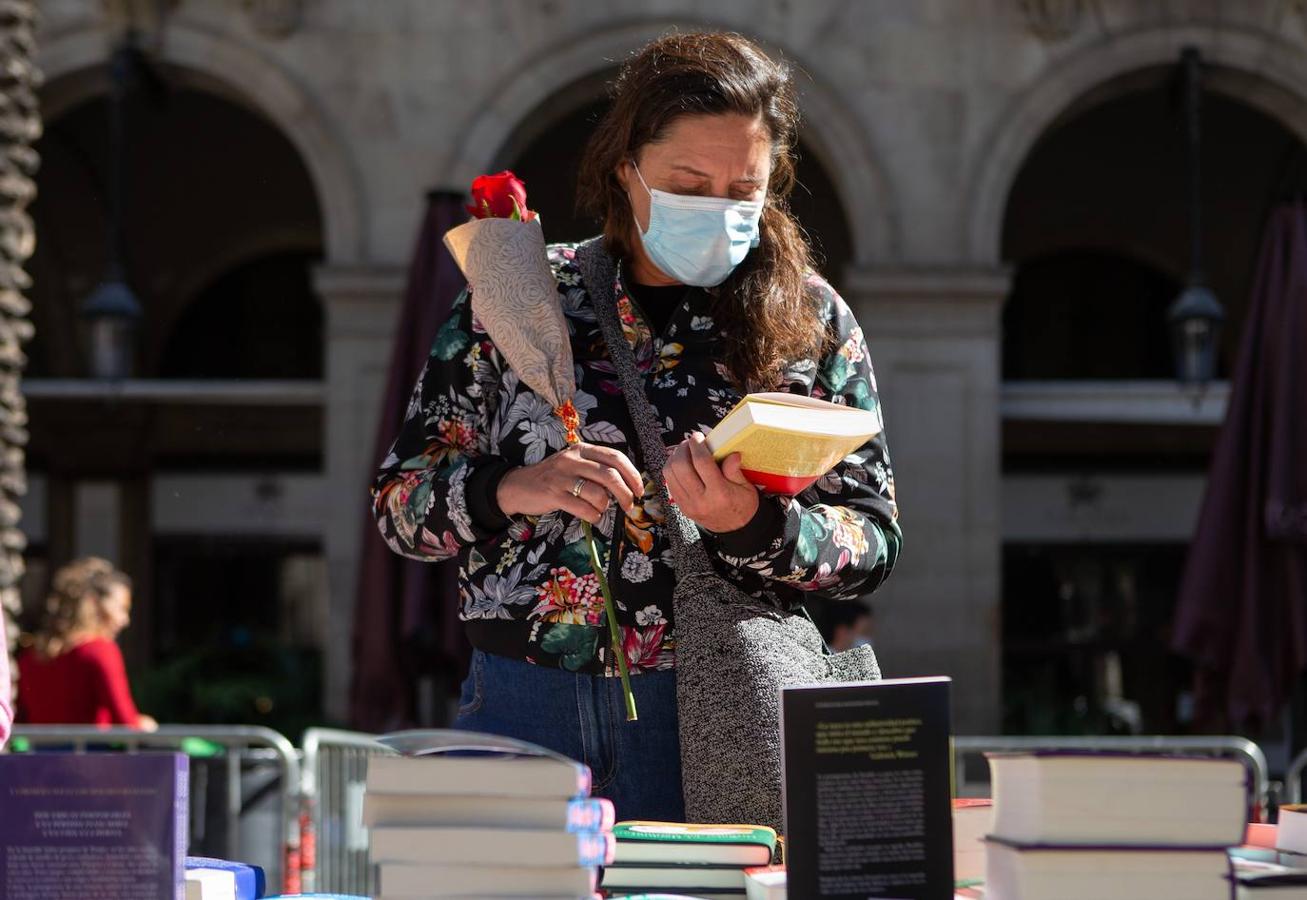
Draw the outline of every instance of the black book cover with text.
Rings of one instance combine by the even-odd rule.
[[[789,896],[819,900],[952,900],[954,894],[952,832],[949,678],[937,677],[788,688],[782,690],[782,734],[784,767],[785,855]]]

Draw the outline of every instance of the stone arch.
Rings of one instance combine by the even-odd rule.
[[[284,133],[301,157],[310,174],[323,212],[325,245],[328,263],[360,262],[366,254],[366,220],[361,183],[344,142],[338,138],[327,116],[289,73],[254,48],[217,33],[176,21],[170,23],[161,44],[151,52],[171,68],[182,80],[259,113]],[[49,119],[104,90],[103,69],[107,62],[105,32],[95,24],[54,35],[39,47],[38,63],[48,82],[42,92],[43,114]]]
[[[1300,50],[1270,35],[1196,26],[1144,29],[1091,46],[1068,59],[1056,61],[1030,88],[1016,98],[992,128],[971,170],[966,216],[966,253],[970,263],[999,264],[1005,203],[1016,178],[1036,142],[1073,107],[1089,96],[1107,99],[1099,94],[1107,84],[1119,80],[1122,93],[1129,89],[1127,75],[1143,69],[1177,62],[1183,46],[1196,46],[1211,69],[1204,79],[1204,86],[1269,115],[1307,143],[1307,59]]]
[[[488,92],[485,104],[477,104],[477,113],[459,132],[465,136],[438,174],[437,183],[461,189],[496,159],[519,132],[519,126],[535,110],[569,86],[581,86],[592,93],[579,97],[573,107],[558,109],[562,116],[600,95],[603,73],[618,65],[626,54],[666,32],[673,23],[654,21],[602,30],[528,60],[511,77]],[[896,260],[899,253],[899,213],[894,191],[871,141],[841,98],[813,75],[796,54],[759,40],[770,51],[777,50],[797,67],[799,97],[806,127],[803,140],[833,179],[846,209],[862,211],[850,219],[855,267]]]

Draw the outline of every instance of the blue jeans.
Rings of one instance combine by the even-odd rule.
[[[612,799],[619,820],[638,819],[684,821],[674,671],[644,673],[630,678],[639,717],[637,722],[626,722],[620,679],[572,673],[475,650],[463,686],[455,728],[498,734],[536,743],[589,765],[593,773],[594,795]]]

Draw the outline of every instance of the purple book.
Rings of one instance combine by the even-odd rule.
[[[87,897],[112,897],[116,900],[184,900],[184,860],[188,837],[188,758],[180,753],[0,754],[0,897],[21,897],[33,900],[80,900]]]

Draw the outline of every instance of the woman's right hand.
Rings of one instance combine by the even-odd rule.
[[[579,443],[558,451],[539,463],[510,470],[499,482],[496,498],[504,515],[542,515],[559,509],[593,524],[598,524],[610,502],[616,502],[622,510],[629,510],[643,493],[643,479],[628,457],[615,449]],[[579,494],[573,493],[579,484]]]

